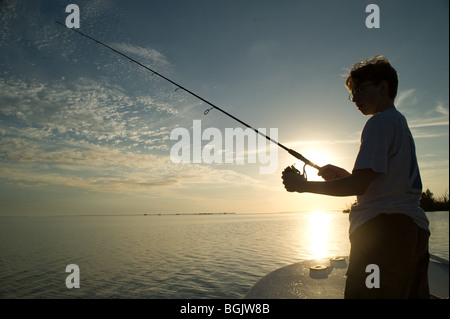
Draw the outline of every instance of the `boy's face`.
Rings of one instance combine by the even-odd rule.
[[[365,115],[372,115],[377,113],[383,110],[386,103],[383,92],[383,83],[377,83],[368,81],[357,84],[352,84],[352,100],[356,105],[361,113]]]

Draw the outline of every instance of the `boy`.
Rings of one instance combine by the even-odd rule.
[[[398,82],[397,73],[388,60],[380,56],[357,63],[350,72],[346,81],[346,86],[351,93],[349,99],[355,103],[361,113],[372,116],[367,122],[362,132],[360,148],[352,173],[332,165],[326,165],[320,169],[318,175],[324,178],[325,182],[308,182],[288,167],[282,174],[283,182],[288,192],[307,192],[335,196],[348,196],[357,195],[357,203],[353,205],[349,216],[351,249],[344,298],[429,298],[428,278],[427,274],[429,258],[428,249],[428,241],[429,237],[428,220],[423,210],[419,208],[419,200],[422,190],[422,185],[416,157],[414,141],[404,116],[395,109],[394,102],[397,92]],[[366,279],[372,271],[366,273],[366,267],[372,263],[379,267],[380,288],[370,288],[366,287]]]

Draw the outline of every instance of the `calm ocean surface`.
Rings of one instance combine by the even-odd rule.
[[[0,217],[0,298],[223,298],[227,299],[242,298],[255,282],[268,273],[280,267],[304,260],[322,257],[348,255],[350,247],[348,236],[348,214],[337,212],[314,212],[306,213],[249,214],[201,215],[100,216],[46,217]],[[431,224],[430,253],[449,260],[449,212],[432,212],[427,214]],[[65,282],[68,275],[65,271],[68,264],[77,264],[80,270],[80,289],[67,289]]]

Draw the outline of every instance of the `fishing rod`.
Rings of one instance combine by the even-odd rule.
[[[283,149],[296,158],[302,161],[305,165],[308,165],[319,170],[321,167],[314,163],[309,160],[299,153],[287,147],[263,133],[237,118],[231,114],[217,106],[206,100],[200,96],[175,82],[168,78],[145,65],[121,52],[106,44],[80,31],[75,28],[69,28],[73,31],[103,46],[122,56],[127,59],[136,64],[146,69],[152,73],[152,75],[156,75],[169,82],[176,86],[178,88],[176,90],[180,89],[202,101],[212,107],[204,111],[204,113],[206,116],[213,108],[219,111],[238,122],[246,127],[251,129],[257,133],[264,137],[271,142],[277,145]],[[67,28],[66,25],[56,20],[55,23]],[[303,169],[305,174],[305,166]]]

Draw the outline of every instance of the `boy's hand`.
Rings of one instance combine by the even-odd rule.
[[[330,165],[326,165],[319,169],[318,176],[321,176],[325,181],[346,177],[352,174],[342,168],[332,165],[328,164]]]
[[[302,192],[305,184],[307,182],[304,176],[300,175],[299,171],[294,168],[290,167],[287,167],[282,173],[283,184],[288,192]]]

